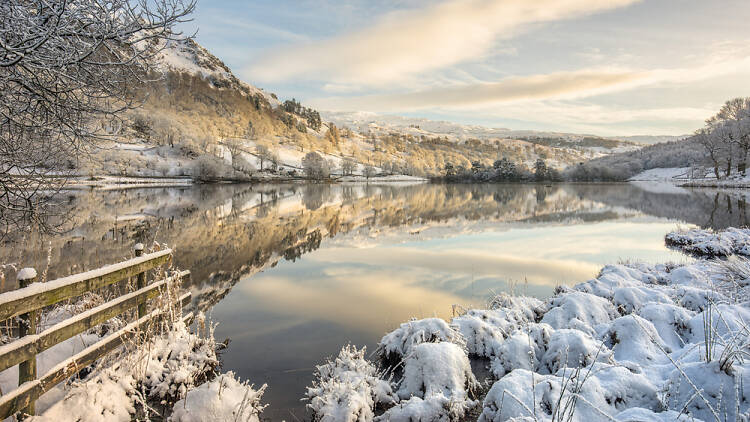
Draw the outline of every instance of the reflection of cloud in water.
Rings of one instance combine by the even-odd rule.
[[[275,271],[273,275],[261,275],[241,282],[234,291],[246,295],[253,306],[270,309],[278,313],[316,320],[327,320],[375,334],[383,334],[386,329],[411,317],[423,317],[437,315],[448,317],[452,304],[463,302],[461,298],[451,293],[421,286],[413,274],[397,273],[389,270],[375,271],[371,268],[364,268],[357,274],[342,272],[337,275],[326,273],[312,274],[303,281],[295,276],[287,277]],[[298,261],[297,266],[305,264]]]
[[[312,260],[331,263],[342,263],[354,261],[383,266],[405,266],[423,269],[427,276],[431,271],[466,274],[477,276],[495,276],[500,280],[519,280],[527,278],[531,284],[554,286],[564,281],[577,280],[583,281],[594,276],[601,266],[583,262],[519,256],[502,253],[481,252],[455,249],[442,251],[435,251],[404,247],[395,247],[391,248],[355,249],[325,249],[310,256]]]

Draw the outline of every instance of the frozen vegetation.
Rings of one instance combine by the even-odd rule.
[[[596,278],[569,288],[560,286],[548,301],[500,294],[483,309],[472,309],[448,321],[435,318],[408,321],[382,338],[373,361],[366,360],[364,352],[347,345],[335,359],[317,368],[317,379],[307,394],[315,419],[322,421],[542,421],[725,421],[746,420],[750,406],[750,366],[747,362],[750,339],[748,297],[750,282],[750,263],[742,256],[750,231],[733,229],[717,233],[697,230],[668,234],[667,240],[689,252],[706,251],[709,256],[683,265],[637,263],[605,266]],[[484,378],[478,381],[474,371]]]

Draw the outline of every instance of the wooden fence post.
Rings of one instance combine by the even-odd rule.
[[[19,338],[31,335],[36,334],[37,310],[19,315]],[[37,370],[36,353],[31,358],[19,364],[19,386],[26,382],[33,381],[37,379]],[[32,268],[23,268],[17,275],[17,279],[19,283],[19,288],[24,288],[37,281],[37,272]],[[35,415],[35,401],[31,401],[26,409],[21,409],[21,414]]]
[[[146,272],[142,272],[137,275],[137,289],[143,289],[146,285]],[[140,319],[146,315],[146,303],[144,299],[143,303],[138,304],[138,318]],[[137,243],[135,246],[135,256],[138,257],[142,256],[144,251],[144,245],[141,243]]]

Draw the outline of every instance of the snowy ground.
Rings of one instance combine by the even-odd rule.
[[[631,181],[671,181],[669,182],[683,181],[687,180],[690,168],[656,168],[654,169],[646,170],[629,179]]]
[[[629,179],[632,182],[668,182],[683,187],[713,187],[736,188],[750,188],[750,173],[745,176],[737,174],[718,181],[711,171],[703,178],[694,178],[690,177],[691,168],[687,168],[659,168],[647,170]]]
[[[750,308],[747,304],[750,282],[750,263],[730,250],[725,260],[703,259],[684,265],[612,265],[605,267],[597,278],[571,288],[559,287],[553,297],[543,302],[533,298],[499,295],[486,308],[469,310],[448,322],[436,318],[408,321],[381,339],[377,361],[367,361],[364,353],[348,345],[330,362],[318,367],[317,380],[308,390],[310,407],[321,421],[442,421],[477,420],[482,422],[511,420],[538,421],[568,420],[573,421],[725,421],[746,420],[750,406],[750,364],[746,360],[750,343]],[[731,231],[732,246],[749,244],[750,231]],[[688,238],[703,242],[725,242],[710,233],[691,232]],[[475,376],[476,364],[489,374],[483,381]]]

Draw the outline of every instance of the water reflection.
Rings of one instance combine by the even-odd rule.
[[[373,345],[386,330],[411,317],[438,316],[449,317],[453,305],[469,306],[483,302],[492,291],[514,290],[538,296],[548,295],[557,283],[574,283],[592,277],[603,264],[624,260],[668,261],[688,259],[664,248],[663,235],[680,223],[718,228],[747,224],[746,199],[743,194],[713,190],[694,190],[626,184],[604,185],[286,185],[228,185],[110,191],[75,192],[70,194],[77,215],[70,232],[58,237],[10,237],[0,250],[0,262],[39,268],[50,279],[129,258],[134,242],[159,243],[175,248],[175,265],[191,270],[194,307],[211,312],[219,325],[218,336],[233,338],[224,366],[257,383],[270,383],[268,418],[293,420],[290,411],[301,419],[305,406],[298,401],[311,377],[311,367],[349,341],[361,345]],[[14,288],[13,283],[4,283],[3,290]]]

